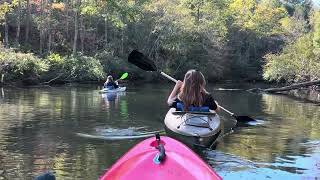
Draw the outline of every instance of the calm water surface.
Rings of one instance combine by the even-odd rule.
[[[122,135],[163,129],[163,119],[168,109],[165,103],[171,87],[169,84],[164,86],[156,85],[147,85],[136,87],[129,86],[127,92],[116,95],[101,95],[98,91],[101,87],[91,85],[78,87],[70,86],[43,88],[26,88],[22,89],[0,88],[0,179],[30,179],[47,170],[54,172],[58,180],[73,179],[96,179],[139,140],[107,141],[89,139],[77,136],[76,133],[84,133],[96,135]],[[235,128],[233,132],[221,140],[216,150],[203,150],[202,157],[225,179],[311,179],[320,178],[320,106],[318,105],[299,101],[278,95],[254,94],[243,91],[237,91],[223,90],[218,88],[239,88],[238,85],[217,85],[208,87],[209,91],[213,93],[216,100],[225,107],[240,115],[249,115],[260,120],[258,124],[251,126]],[[235,122],[226,114],[221,111],[220,116],[225,122],[224,132],[228,132]]]

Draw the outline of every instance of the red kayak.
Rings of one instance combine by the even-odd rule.
[[[156,136],[145,140],[139,143],[118,160],[99,180],[176,180],[180,179],[187,180],[218,180],[222,179],[218,174],[213,171],[211,167],[204,162],[199,156],[186,146],[178,141],[168,137],[162,136]]]

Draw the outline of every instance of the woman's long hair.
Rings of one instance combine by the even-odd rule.
[[[182,101],[184,104],[184,109],[186,112],[191,105],[198,106],[202,106],[204,102],[204,96],[206,92],[205,88],[204,88],[206,83],[204,77],[202,73],[196,70],[189,70],[185,75],[182,87],[180,92],[179,97]]]

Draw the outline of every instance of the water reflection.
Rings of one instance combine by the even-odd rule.
[[[170,92],[170,88],[161,86],[150,85],[143,87],[138,87],[131,92],[117,94],[112,101],[96,92],[99,87],[76,87],[68,86],[38,89],[12,89],[0,88],[0,179],[31,179],[45,171],[52,170],[59,179],[96,179],[121,156],[140,140],[112,141],[100,141],[82,138],[74,134],[78,132],[89,133],[97,130],[107,134],[110,129],[117,133],[131,133],[153,131],[162,129],[164,117],[168,109],[165,100]],[[225,107],[238,114],[248,115],[263,120],[263,124],[245,127],[237,128],[234,133],[224,137],[217,147],[217,150],[206,154],[208,162],[226,179],[243,179],[290,178],[294,179],[319,177],[320,107],[313,104],[299,102],[283,96],[271,95],[264,94],[260,95],[248,93],[244,91],[213,91],[214,97]],[[220,116],[225,122],[225,130],[233,126],[230,116],[221,112]]]
[[[114,92],[110,93],[104,93],[101,95],[104,100],[106,103],[110,102],[115,101],[117,96],[117,92],[112,93]]]
[[[261,97],[261,106],[263,107],[260,115],[265,122],[263,125],[238,129],[236,133],[224,138],[222,143],[218,146],[218,150],[239,156],[247,161],[252,161],[259,165],[259,169],[252,169],[235,172],[222,170],[225,179],[232,179],[238,176],[262,179],[267,178],[291,178],[298,179],[302,177],[319,177],[320,170],[315,168],[315,160],[310,160],[319,157],[319,150],[316,152],[309,152],[315,148],[311,146],[305,146],[304,143],[320,139],[320,108],[314,104],[310,104],[296,101],[285,96],[264,94]],[[263,177],[259,175],[268,174]]]
[[[126,96],[126,92],[114,92],[110,93],[102,93],[101,96],[103,100],[103,101],[108,108],[112,103],[117,105],[118,106],[121,99],[121,96]]]
[[[308,141],[310,142],[298,144],[307,148],[308,153],[302,155],[291,156],[293,155],[283,155],[276,157],[274,162],[271,163],[267,162],[257,162],[248,160],[243,158],[243,157],[232,154],[225,153],[220,151],[206,150],[202,152],[205,159],[209,164],[215,168],[215,169],[223,179],[281,179],[285,178],[294,179],[313,179],[320,176],[320,141]]]
[[[127,121],[129,117],[128,112],[128,105],[127,101],[125,97],[126,96],[126,92],[116,92],[114,93],[105,93],[101,94],[103,104],[102,105],[103,109],[109,114],[114,113],[120,113],[121,117],[122,120]]]

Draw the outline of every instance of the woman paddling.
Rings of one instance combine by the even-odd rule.
[[[195,70],[191,69],[193,70],[189,70],[185,75],[182,83],[179,79],[168,98],[167,102],[170,107],[173,107],[179,110],[189,111],[191,107],[209,107],[209,109],[217,111],[219,110],[219,108],[218,104],[211,95],[211,94],[206,91],[205,88],[206,83],[203,74],[199,71]],[[182,108],[181,104],[183,104]]]
[[[114,81],[112,76],[110,74],[107,78],[106,82],[104,84],[104,88],[112,89],[116,89],[119,88],[118,83],[117,81]]]

